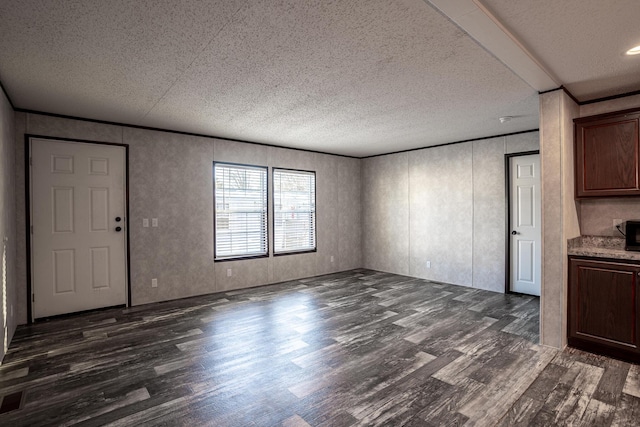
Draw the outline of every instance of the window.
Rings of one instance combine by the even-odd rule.
[[[215,260],[246,257],[263,256],[268,255],[267,242],[267,168],[263,167],[220,163],[214,163],[215,233]]]
[[[274,254],[279,254],[296,252],[311,251],[316,250],[315,172],[299,171],[280,169],[273,169],[273,175],[274,189],[273,193],[274,223]]]

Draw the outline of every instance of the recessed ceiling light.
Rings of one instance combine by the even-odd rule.
[[[639,45],[630,49],[625,53],[628,55],[636,55],[640,54],[640,45]]]
[[[513,116],[504,116],[499,118],[500,123],[505,123],[511,121],[513,118]]]

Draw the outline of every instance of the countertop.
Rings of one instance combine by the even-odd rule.
[[[628,251],[624,250],[625,243],[623,238],[600,236],[582,236],[568,240],[568,255],[573,256],[582,256],[623,260],[640,261],[640,252],[634,251]]]

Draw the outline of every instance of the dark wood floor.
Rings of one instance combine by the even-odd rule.
[[[108,310],[19,328],[0,370],[0,397],[20,404],[20,408],[0,415],[1,426],[80,425],[144,426],[149,425],[274,426],[344,426],[359,425],[420,426],[461,425],[492,426],[535,425],[640,425],[640,372],[638,366],[573,350],[562,352],[538,346],[538,298],[493,293],[366,270],[347,272],[253,289],[199,297],[129,309]]]

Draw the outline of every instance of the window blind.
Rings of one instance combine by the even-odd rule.
[[[222,259],[265,255],[268,253],[267,246],[267,168],[223,163],[214,163],[215,191],[215,259]]]
[[[316,219],[315,172],[284,170],[286,169],[273,169],[274,235],[274,253],[283,253],[316,250]]]

